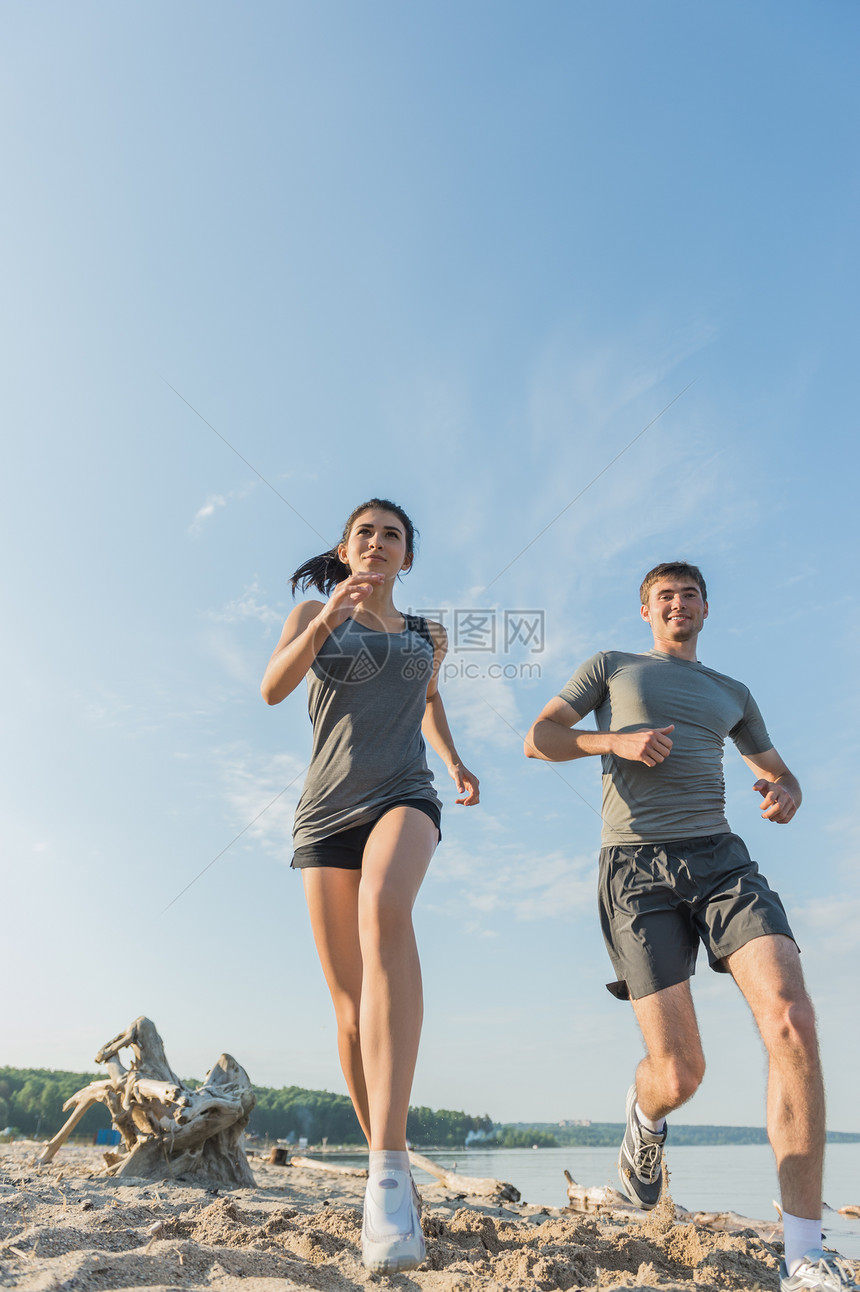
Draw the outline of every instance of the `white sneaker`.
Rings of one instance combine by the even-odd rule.
[[[780,1284],[781,1292],[860,1292],[860,1285],[856,1282],[851,1265],[845,1260],[835,1254],[816,1249],[805,1253],[802,1262],[790,1277],[783,1261],[780,1266]]]
[[[365,1197],[362,1230],[362,1256],[364,1267],[377,1272],[391,1272],[414,1268],[425,1259],[425,1245],[419,1215],[420,1202],[409,1171],[392,1170],[372,1173],[368,1181]]]

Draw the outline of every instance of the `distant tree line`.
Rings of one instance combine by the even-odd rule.
[[[332,1144],[359,1144],[364,1140],[350,1100],[345,1096],[323,1091],[314,1091],[292,1086],[278,1089],[255,1087],[257,1102],[249,1123],[248,1131],[268,1139],[292,1139],[307,1138],[309,1143],[319,1144],[324,1137]]]
[[[547,1148],[559,1146],[559,1141],[556,1135],[543,1130],[529,1128],[521,1129],[511,1126],[499,1126],[491,1136],[487,1139],[475,1144],[475,1147],[486,1148]]]
[[[488,1115],[473,1116],[460,1111],[412,1107],[407,1118],[407,1136],[415,1147],[462,1147],[469,1137],[477,1147],[521,1148],[567,1146],[617,1146],[625,1130],[622,1123],[596,1123],[561,1126],[557,1123],[495,1124]],[[309,1144],[320,1145],[325,1138],[329,1145],[364,1145],[364,1140],[350,1101],[346,1096],[290,1086],[278,1089],[255,1087],[258,1101],[247,1129],[263,1138],[293,1140],[306,1138]],[[22,1136],[49,1138],[59,1130],[69,1114],[62,1111],[62,1104],[81,1088],[105,1077],[101,1074],[8,1068],[0,1068],[0,1131],[9,1126]],[[763,1127],[685,1126],[672,1123],[673,1145],[766,1144],[767,1136]],[[89,1110],[76,1129],[76,1136],[91,1138],[97,1130],[111,1126],[108,1110],[99,1103]],[[827,1132],[828,1142],[860,1142],[860,1133]]]
[[[319,1145],[324,1138],[329,1144],[364,1145],[364,1139],[350,1101],[346,1096],[294,1087],[286,1087],[281,1089],[255,1088],[258,1101],[250,1120],[249,1131],[271,1139],[291,1139],[307,1138],[309,1143]],[[463,1146],[470,1131],[487,1134],[492,1130],[493,1124],[489,1116],[475,1117],[460,1111],[434,1110],[427,1107],[411,1107],[407,1119],[407,1137],[413,1145],[455,1147]]]
[[[290,1086],[279,1089],[255,1087],[257,1102],[247,1131],[268,1139],[306,1139],[317,1146],[326,1138],[329,1144],[364,1145],[364,1139],[349,1098],[342,1095]],[[9,1126],[20,1135],[50,1138],[60,1129],[69,1114],[62,1111],[63,1103],[82,1087],[104,1078],[105,1074],[7,1068],[0,1068],[0,1131]],[[462,1147],[469,1132],[488,1135],[494,1128],[488,1115],[474,1117],[460,1111],[410,1108],[407,1121],[407,1136],[415,1146]],[[75,1134],[88,1139],[99,1129],[111,1126],[110,1114],[102,1104],[96,1104],[81,1120]]]
[[[625,1123],[594,1123],[562,1126],[556,1123],[519,1123],[504,1129],[518,1131],[526,1141],[545,1147],[537,1138],[528,1139],[541,1133],[550,1134],[558,1146],[600,1147],[617,1146],[624,1134]],[[763,1145],[768,1143],[766,1129],[757,1127],[708,1126],[686,1126],[671,1122],[671,1143],[676,1146],[701,1145]],[[827,1142],[860,1142],[860,1133],[827,1131]],[[510,1146],[500,1142],[499,1147]]]
[[[69,1114],[62,1111],[63,1103],[80,1089],[101,1078],[99,1074],[43,1070],[18,1069],[5,1067],[0,1069],[0,1131],[9,1126],[20,1134],[32,1137],[52,1137],[63,1125]],[[103,1105],[97,1104],[87,1112],[76,1129],[76,1135],[90,1137],[99,1129],[111,1127],[110,1114]]]
[[[765,1128],[745,1127],[683,1126],[671,1123],[671,1142],[673,1146],[693,1145],[746,1144],[764,1144],[768,1142]],[[561,1146],[598,1147],[617,1146],[625,1134],[625,1124],[620,1123],[596,1123],[554,1128],[554,1133]]]
[[[426,1107],[410,1108],[407,1119],[407,1137],[414,1146],[444,1146],[459,1147],[464,1145],[470,1133],[489,1134],[493,1128],[493,1123],[489,1115],[473,1116],[460,1111],[444,1110],[435,1111]]]

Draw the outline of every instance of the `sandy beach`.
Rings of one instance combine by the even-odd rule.
[[[520,1292],[624,1287],[674,1289],[776,1289],[780,1244],[762,1239],[751,1230],[732,1235],[674,1222],[669,1209],[662,1207],[644,1221],[620,1222],[583,1216],[564,1210],[516,1204],[485,1204],[456,1197],[440,1185],[422,1186],[427,1259],[418,1270],[390,1277],[369,1274],[361,1264],[359,1247],[363,1180],[291,1167],[277,1167],[252,1156],[256,1186],[226,1193],[180,1183],[120,1182],[99,1175],[102,1149],[66,1144],[49,1166],[33,1165],[39,1144],[22,1141],[0,1147],[0,1285],[35,1292],[134,1288],[274,1291],[310,1288],[338,1292],[382,1284],[438,1292]]]

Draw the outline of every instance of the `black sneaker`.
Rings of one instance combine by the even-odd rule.
[[[788,1275],[785,1262],[781,1263],[779,1272],[781,1292],[856,1292],[858,1286],[851,1265],[845,1260],[832,1253],[826,1253],[819,1248],[806,1253],[801,1264],[791,1276]]]
[[[668,1126],[660,1134],[652,1132],[640,1124],[635,1112],[636,1098],[636,1088],[635,1083],[628,1092],[626,1104],[627,1124],[619,1155],[618,1167],[622,1191],[634,1205],[646,1210],[654,1209],[660,1199],[663,1183],[662,1158],[668,1131]]]

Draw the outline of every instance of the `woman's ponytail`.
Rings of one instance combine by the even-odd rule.
[[[297,588],[304,592],[308,587],[314,587],[325,596],[330,595],[336,585],[350,575],[350,568],[339,559],[337,546],[324,553],[310,559],[297,569],[291,579],[291,586],[294,596]]]

